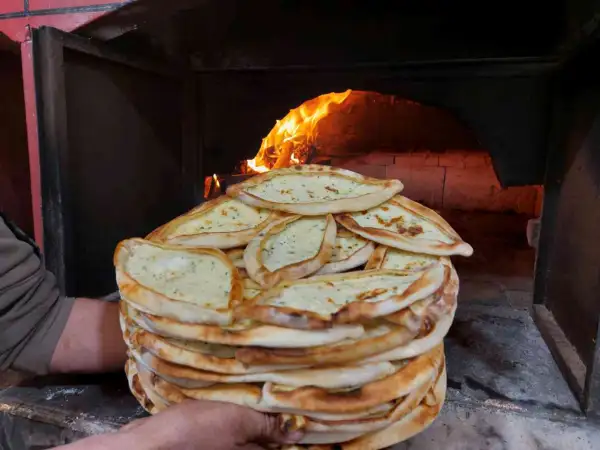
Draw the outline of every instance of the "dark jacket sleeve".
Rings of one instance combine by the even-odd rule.
[[[59,339],[65,327],[74,300],[60,296],[54,276],[45,269],[43,262],[34,246],[25,240],[18,239],[15,234],[0,216],[0,371],[10,368],[40,374],[44,374],[48,372],[51,359]]]

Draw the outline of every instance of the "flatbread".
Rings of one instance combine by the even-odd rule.
[[[159,316],[168,317],[187,322],[226,325],[232,321],[232,309],[241,302],[243,294],[242,282],[236,269],[222,251],[216,249],[198,248],[186,248],[155,243],[136,238],[123,241],[117,246],[114,257],[117,282],[122,298],[135,305],[139,309]]]
[[[244,249],[246,248],[235,248],[225,251],[225,252],[227,256],[231,261],[236,268],[241,269],[245,269],[245,264],[243,259]]]
[[[427,394],[422,400],[420,404],[414,401],[401,410],[392,412],[394,419],[380,429],[370,433],[365,434],[350,441],[340,441],[327,445],[294,445],[284,446],[282,450],[379,450],[391,447],[410,438],[426,429],[437,417],[443,405],[446,393],[447,378],[445,364],[443,364],[439,375]],[[309,420],[305,428],[312,431],[314,420]],[[415,401],[423,392],[416,392],[410,395]],[[349,421],[353,429],[359,421]],[[339,430],[346,430],[342,428],[338,425]],[[405,398],[403,402],[409,403]],[[430,399],[435,399],[432,403]],[[370,419],[365,419],[368,423]]]
[[[439,378],[434,389],[437,395],[440,400],[437,404],[430,406],[424,402],[389,426],[381,430],[366,435],[338,447],[344,450],[378,450],[387,448],[398,443],[406,440],[425,430],[436,419],[440,412],[444,402],[446,391],[446,372],[444,367],[443,374]]]
[[[441,257],[432,255],[413,253],[388,247],[380,244],[371,255],[365,268],[366,270],[379,269],[388,269],[408,271],[417,271],[425,269],[439,261]]]
[[[159,411],[147,396],[141,384],[135,361],[128,359],[125,364],[125,371],[130,391],[145,411],[151,414],[155,414]]]
[[[283,282],[240,306],[234,313],[237,319],[250,319],[279,326],[302,329],[320,329],[328,327],[335,323],[356,323],[397,312],[414,302],[427,297],[435,293],[449,276],[449,268],[439,262],[425,270],[418,272],[405,272],[389,270],[379,270],[318,276],[303,280]]]
[[[396,406],[393,402],[380,405],[354,413],[344,413],[335,414],[298,410],[283,410],[263,404],[261,400],[261,387],[253,384],[226,384],[214,385],[206,388],[188,389],[178,387],[166,381],[155,374],[152,378],[153,388],[161,397],[174,404],[182,402],[187,398],[226,402],[248,407],[264,413],[271,413],[292,414],[320,420],[352,420],[367,417],[385,416]]]
[[[321,275],[344,272],[358,267],[366,263],[369,259],[375,248],[373,243],[359,236],[344,229],[338,229],[332,255],[328,262],[316,272],[316,275]]]
[[[323,215],[333,213],[360,211],[374,207],[390,199],[404,188],[399,180],[382,180],[363,176],[347,170],[321,165],[298,165],[288,168],[273,170],[253,177],[243,182],[229,187],[226,193],[252,206],[308,216]]]
[[[336,236],[336,223],[332,215],[312,217],[290,216],[274,222],[262,231],[249,243],[244,252],[244,264],[249,276],[264,288],[269,288],[284,280],[296,280],[312,274],[321,268],[331,257]]]
[[[451,327],[456,310],[456,306],[446,315],[432,325],[432,329],[425,336],[416,338],[406,344],[370,357],[366,358],[362,361],[370,363],[375,362],[405,360],[403,359],[412,358],[430,351],[442,342]]]
[[[148,235],[147,239],[156,242],[189,247],[208,247],[226,249],[242,246],[246,244],[272,221],[277,217],[276,213],[263,209],[258,209],[225,195],[207,202],[160,227]]]
[[[136,364],[136,368],[138,372],[139,381],[142,388],[146,396],[153,404],[155,408],[155,412],[153,413],[162,411],[171,406],[170,402],[162,398],[159,394],[155,392],[152,386],[151,377],[151,372],[147,370],[144,366],[140,365],[134,358]]]
[[[444,256],[456,255],[471,256],[473,252],[472,247],[461,239],[454,229],[440,216],[434,211],[401,195],[397,195],[392,199],[375,207],[352,213],[346,212],[336,215],[336,220],[347,229],[365,238],[386,246],[416,253]]]
[[[190,387],[190,382],[199,383],[195,387],[205,387],[210,384],[221,383],[229,384],[236,383],[259,383],[270,382],[294,387],[313,386],[329,389],[336,389],[355,388],[386,377],[396,372],[396,368],[392,363],[386,362],[356,366],[334,366],[318,369],[314,368],[239,375],[230,375],[204,371],[174,364],[164,361],[147,351],[142,350],[141,352],[133,351],[134,357],[139,360],[153,372],[172,383],[182,387]]]
[[[304,348],[321,346],[335,343],[350,339],[356,339],[365,334],[364,326],[358,324],[348,325],[338,325],[322,330],[300,330],[261,324],[248,321],[225,327],[185,323],[166,318],[144,313],[133,308],[123,301],[120,308],[128,308],[124,314],[129,315],[138,326],[152,333],[164,336],[188,340],[235,346],[251,346],[277,348]]]
[[[402,365],[396,373],[383,379],[366,384],[359,388],[351,391],[333,391],[311,386],[296,388],[269,383],[265,383],[262,390],[262,404],[283,409],[316,411],[330,413],[349,413],[364,410],[408,395],[436,377],[444,361],[443,345],[439,345],[428,353],[419,356]]]
[[[419,329],[410,329],[387,322],[383,322],[366,327],[364,335],[356,339],[349,339],[333,344],[310,348],[273,348],[241,347],[236,352],[236,359],[250,366],[259,365],[305,365],[314,367],[322,366],[348,364],[388,351],[408,343],[417,335]]]
[[[165,361],[202,370],[225,374],[243,374],[265,372],[301,367],[301,365],[271,366],[264,366],[260,365],[248,366],[239,361],[234,357],[236,348],[229,346],[191,341],[184,341],[157,336],[144,330],[138,330],[131,335],[130,340],[135,348],[144,348]]]

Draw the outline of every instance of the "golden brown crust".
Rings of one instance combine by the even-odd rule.
[[[358,267],[366,263],[370,258],[375,249],[375,243],[365,240],[365,245],[343,260],[335,261],[329,261],[314,274],[317,275],[322,275],[345,272]],[[359,236],[342,228],[337,230],[336,238],[340,236],[355,236],[360,239]]]
[[[339,324],[360,323],[396,312],[418,300],[427,297],[437,290],[443,282],[447,268],[441,264],[436,264],[416,275],[412,272],[389,270],[367,271],[317,276],[309,279],[283,282],[246,302],[234,311],[234,318],[239,319],[251,319],[256,321],[285,327],[301,329],[322,329],[330,327],[335,323]],[[390,296],[378,302],[368,302],[363,300],[374,292],[369,291],[357,296],[358,300],[345,305],[336,312],[328,316],[321,315],[313,311],[297,309],[285,306],[279,306],[274,304],[275,299],[287,288],[304,284],[322,284],[331,285],[336,282],[344,282],[351,278],[355,279],[368,278],[374,276],[396,276],[401,277],[408,276],[418,276],[406,290],[399,294]]]
[[[153,372],[168,381],[183,388],[193,388],[204,387],[220,383],[230,384],[247,383],[261,383],[269,381],[290,386],[315,386],[327,389],[340,389],[359,386],[387,376],[395,372],[394,365],[390,363],[364,364],[357,366],[330,366],[326,368],[312,368],[277,371],[265,373],[238,375],[221,374],[213,372],[200,370],[167,362],[146,351],[138,352],[132,351],[132,356]]]
[[[227,190],[227,194],[253,206],[282,211],[294,214],[311,215],[320,215],[350,211],[359,211],[373,207],[382,203],[403,190],[403,184],[397,180],[384,180],[366,177],[351,171],[330,166],[316,165],[298,165],[292,167],[274,170],[257,175],[241,183],[230,186]],[[298,203],[283,203],[268,201],[248,192],[249,188],[259,185],[276,177],[291,174],[297,175],[301,174],[309,177],[327,175],[337,176],[354,180],[361,183],[381,186],[381,190],[373,193],[351,198]]]
[[[336,223],[332,215],[328,214],[326,217],[326,224],[321,244],[319,249],[315,256],[306,260],[284,266],[272,272],[264,265],[262,255],[266,242],[273,236],[282,232],[291,223],[302,219],[302,216],[289,216],[277,221],[259,233],[249,245],[244,252],[244,258],[245,266],[249,276],[259,284],[262,288],[269,288],[284,280],[294,280],[302,278],[311,274],[317,271],[330,259],[333,249],[336,233]]]
[[[306,365],[297,364],[285,365],[285,367],[276,367],[265,365],[256,365],[250,367],[239,360],[235,358],[219,357],[209,353],[203,353],[185,348],[166,339],[143,330],[136,330],[130,337],[131,343],[137,348],[141,347],[149,351],[156,356],[168,362],[201,370],[210,371],[225,374],[243,374],[264,372],[268,372],[277,369],[306,367]]]
[[[338,326],[318,332],[293,329],[255,323],[249,324],[247,328],[225,328],[220,326],[185,323],[168,318],[156,316],[138,311],[131,307],[126,311],[122,308],[127,308],[126,302],[122,301],[121,306],[124,315],[130,314],[139,327],[156,334],[187,340],[234,346],[254,346],[282,348],[304,348],[335,343],[347,339],[357,338],[364,334],[364,328],[360,325]]]
[[[267,405],[313,411],[333,413],[344,413],[361,411],[402,397],[409,394],[424,384],[429,383],[437,376],[439,369],[443,362],[443,346],[439,345],[431,351],[412,360],[392,375],[383,379],[369,383],[357,389],[347,392],[332,392],[324,389],[312,387],[306,387],[289,390],[282,390],[267,382],[263,388],[262,402]]]
[[[333,323],[354,323],[364,321],[372,318],[391,314],[400,310],[392,311],[378,312],[376,307],[373,303],[363,302],[351,302],[334,314],[333,319]],[[450,274],[450,269],[446,266],[441,266],[443,271],[442,280],[439,282],[434,280],[440,276],[437,272],[437,266],[433,266],[429,269],[423,270],[421,276],[413,283],[395,300],[399,305],[407,298],[415,297],[421,299],[428,296],[420,296],[420,292],[426,290],[431,286],[436,286],[434,293],[438,290],[448,278]]]
[[[117,284],[122,297],[135,305],[140,309],[154,314],[181,320],[196,321],[202,323],[226,325],[231,322],[232,309],[243,301],[243,284],[238,271],[224,253],[218,249],[204,248],[185,248],[152,242],[137,238],[122,241],[118,244],[114,254],[114,263],[116,271]],[[160,293],[150,287],[142,285],[129,274],[126,269],[127,260],[137,245],[150,245],[167,250],[171,250],[215,257],[219,259],[229,270],[231,274],[231,283],[228,308],[210,309],[197,305],[177,300]]]
[[[236,359],[248,365],[288,365],[295,364],[300,365],[323,366],[348,363],[366,358],[392,349],[410,342],[417,335],[417,330],[412,330],[402,327],[394,327],[387,333],[371,337],[354,340],[349,340],[347,344],[327,345],[318,347],[290,349],[272,349],[253,347],[240,348],[236,352]]]
[[[443,256],[458,255],[471,256],[473,252],[472,247],[461,239],[454,229],[440,216],[434,211],[401,195],[397,195],[387,203],[404,209],[424,220],[433,224],[449,238],[453,241],[452,243],[413,237],[381,228],[361,226],[348,211],[335,216],[336,221],[349,230],[365,238],[387,246],[411,252]]]
[[[383,245],[378,245],[372,253],[365,267],[365,270],[376,270],[381,269],[387,252],[388,247]]]
[[[173,233],[181,224],[205,214],[221,204],[232,199],[225,194],[215,199],[203,203],[199,206],[165,224],[154,230],[146,236],[147,240],[160,243],[168,243],[172,245],[195,247],[212,247],[226,249],[242,246],[246,244],[270,223],[279,216],[273,210],[265,220],[254,227],[238,231],[197,233],[184,235],[173,235]]]

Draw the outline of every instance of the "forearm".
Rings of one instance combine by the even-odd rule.
[[[150,450],[157,450],[161,447],[156,445],[144,436],[137,432],[119,431],[119,432],[89,437],[67,445],[56,448],[62,450],[107,450],[124,449],[133,450],[137,449]]]
[[[123,340],[119,322],[119,308],[117,303],[82,298],[78,298],[75,302],[52,357],[50,368],[51,373],[85,373],[104,372],[121,370],[126,360],[126,346]]]

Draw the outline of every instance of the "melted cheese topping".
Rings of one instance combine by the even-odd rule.
[[[153,245],[141,244],[136,246],[126,262],[125,271],[140,284],[168,297],[173,299],[196,304],[208,308],[219,309],[228,307],[232,276],[231,270],[225,263],[215,256],[161,248]]]
[[[367,184],[341,176],[325,175],[290,174],[278,176],[246,189],[249,193],[262,199],[278,203],[308,203],[319,202],[349,198],[354,198],[382,190],[383,186],[379,185]]]
[[[383,262],[381,268],[403,270],[419,270],[429,266],[439,260],[439,258],[429,255],[412,253],[390,248],[388,248]]]
[[[269,271],[273,272],[283,267],[314,258],[318,253],[322,244],[327,223],[326,217],[304,217],[287,224],[283,230],[276,234],[269,236],[263,243],[261,253],[262,263]]]
[[[402,294],[420,275],[399,275],[373,275],[343,280],[324,281],[302,284],[293,284],[283,289],[277,297],[267,301],[276,306],[293,308],[299,310],[311,311],[326,317],[336,312],[346,304],[356,301],[376,302],[385,300],[392,296]]]
[[[268,218],[270,211],[262,209],[256,209],[235,199],[231,199],[218,204],[216,207],[199,214],[192,214],[189,219],[179,225],[170,233],[168,237],[172,237],[182,235],[189,235],[212,232],[233,232],[254,228]]]
[[[454,241],[432,223],[417,216],[393,202],[387,202],[379,206],[370,210],[352,214],[353,218],[360,226],[387,230],[404,236],[409,238],[439,241],[451,244]]]
[[[352,234],[342,234],[344,235],[337,234],[332,256],[329,262],[338,262],[347,259],[368,244],[367,240],[356,235]]]

